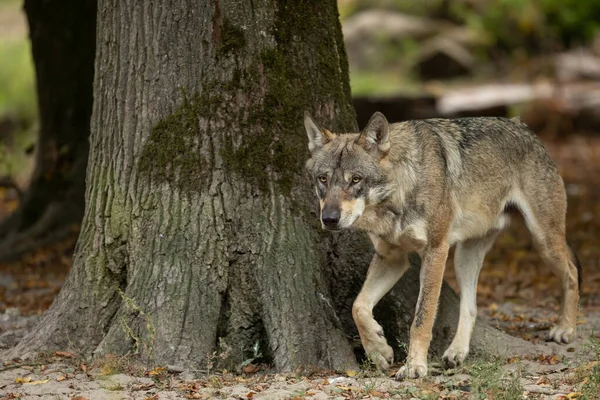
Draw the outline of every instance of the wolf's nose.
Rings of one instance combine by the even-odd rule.
[[[324,225],[329,228],[333,228],[337,226],[339,222],[340,216],[340,211],[339,209],[329,208],[324,208],[322,212],[322,216],[321,218]]]

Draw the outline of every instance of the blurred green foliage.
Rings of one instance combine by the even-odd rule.
[[[412,68],[418,55],[419,45],[417,41],[410,38],[399,39],[382,36],[376,38],[379,51],[376,56],[366,60],[363,68],[350,70],[350,81],[352,93],[355,96],[375,94],[384,96],[393,94],[398,92],[398,88],[402,88],[403,93],[418,93],[418,80]]]
[[[3,136],[0,141],[0,176],[9,175],[16,179],[25,172],[30,157],[24,151],[36,141],[35,127],[37,120],[37,108],[34,78],[34,68],[28,38],[18,40],[0,41],[0,118],[9,117],[17,122],[16,131],[4,133],[10,136]]]
[[[469,38],[464,43],[478,64],[469,77],[443,81],[445,85],[459,84],[465,78],[471,83],[496,78],[498,73],[506,74],[506,65],[526,64],[530,58],[565,50],[577,46],[589,44],[600,31],[600,0],[383,0],[337,0],[342,23],[359,12],[374,9],[386,10],[429,19],[441,29],[432,35],[444,35],[451,25],[465,27],[462,38]],[[392,37],[383,34],[368,39],[369,55],[359,60],[351,60],[351,83],[353,95],[385,95],[398,92],[417,91],[420,83],[414,68],[422,53],[423,43],[432,36],[426,36],[420,39],[408,37]]]
[[[396,11],[417,16],[449,20],[459,24],[464,24],[476,30],[478,34],[486,36],[490,42],[502,50],[510,51],[517,48],[524,47],[531,51],[547,51],[588,43],[600,28],[600,0],[423,0],[419,1],[409,0],[338,0],[340,15],[343,20],[362,10],[376,8]]]
[[[596,0],[541,0],[542,7],[545,12],[548,29],[560,40],[568,46],[574,44],[586,42],[592,39],[596,33],[600,28],[600,1]]]
[[[415,82],[402,74],[391,72],[350,71],[350,79],[352,94],[353,96],[370,95],[375,94],[383,96],[398,93],[398,88],[402,88],[404,93],[410,92],[411,86],[411,82]],[[418,92],[416,84],[413,91]]]
[[[37,116],[37,109],[34,79],[34,68],[29,43],[26,37],[21,40],[0,41],[0,82],[0,115],[9,113],[15,117],[22,123],[29,125],[33,123]]]
[[[34,67],[25,19],[22,13],[23,0],[0,0],[0,121],[6,120],[0,133],[0,176],[8,175],[21,182],[28,172],[32,156],[25,151],[36,142],[36,137],[38,114]]]
[[[452,2],[448,10],[448,16],[457,22],[466,24],[474,29],[480,34],[485,35],[497,49],[510,53],[516,50],[523,49],[530,53],[545,52],[563,49],[587,43],[592,40],[595,34],[600,28],[600,1],[596,0],[497,0],[493,1],[481,1],[479,6],[474,6],[464,1]]]
[[[419,16],[431,16],[432,13],[444,7],[443,6],[444,0],[423,0],[419,1],[411,0],[338,0],[338,8],[342,21],[346,18],[358,12],[374,8],[391,10]]]

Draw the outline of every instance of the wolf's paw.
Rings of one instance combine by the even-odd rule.
[[[445,352],[442,358],[443,364],[445,368],[454,368],[462,364],[462,363],[467,356],[469,351],[468,347],[466,348],[461,348],[450,346]]]
[[[383,372],[387,371],[393,362],[393,350],[391,346],[390,347],[384,339],[383,342],[380,342],[375,345],[370,346],[366,349],[366,353],[370,359],[376,366],[379,370]]]
[[[575,335],[575,328],[567,325],[560,324],[555,326],[551,329],[548,339],[560,344],[565,344],[569,343],[574,339]]]
[[[397,380],[412,379],[419,378],[423,377],[427,375],[427,365],[425,364],[415,363],[413,362],[401,367],[395,376]]]

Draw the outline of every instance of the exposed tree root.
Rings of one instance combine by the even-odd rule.
[[[50,203],[39,220],[24,230],[20,231],[22,221],[21,210],[19,209],[5,220],[0,226],[0,261],[14,261],[23,255],[36,249],[37,248],[59,242],[63,240],[73,233],[74,224],[78,223],[80,218],[80,212],[74,211],[73,207],[62,203]]]
[[[4,176],[0,177],[0,188],[4,188],[13,190],[16,192],[19,203],[23,200],[23,192],[21,189],[13,179],[9,176]]]

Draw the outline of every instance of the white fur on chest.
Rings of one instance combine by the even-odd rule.
[[[425,220],[420,219],[407,225],[402,226],[400,220],[390,217],[378,215],[373,211],[367,209],[356,223],[355,227],[361,230],[368,232],[372,238],[377,237],[391,245],[406,251],[419,251],[423,249],[427,242],[427,233]]]

